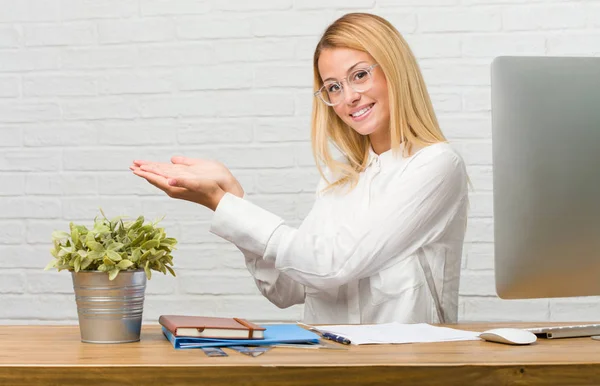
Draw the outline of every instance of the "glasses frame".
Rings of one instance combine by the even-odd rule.
[[[378,63],[375,63],[365,68],[360,68],[355,70],[351,73],[347,75],[344,79],[331,83],[337,83],[340,87],[343,96],[343,94],[345,89],[341,83],[345,81],[354,91],[359,93],[363,93],[371,89],[372,83],[367,89],[359,91],[354,88],[349,80],[350,76],[356,72],[362,70],[367,71],[371,79],[371,83],[373,80],[373,69],[378,66]],[[323,91],[326,85],[324,83],[313,95],[319,99],[328,106],[332,107],[337,105],[341,103],[343,99],[336,103],[327,102],[323,96]]]

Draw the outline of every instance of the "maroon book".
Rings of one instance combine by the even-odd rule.
[[[264,339],[264,328],[240,318],[212,317],[196,316],[174,315],[161,315],[159,319],[159,323],[171,332],[175,336],[179,337],[183,336],[207,338],[220,339]]]

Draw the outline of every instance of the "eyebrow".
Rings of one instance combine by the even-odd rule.
[[[357,66],[362,63],[368,63],[365,61],[361,61],[356,63],[347,70],[347,73],[351,71]],[[325,82],[332,80],[334,81],[337,79],[331,77],[324,80],[322,81]]]

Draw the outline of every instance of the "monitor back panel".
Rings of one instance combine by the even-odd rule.
[[[499,296],[503,298],[534,298],[600,295],[600,58],[546,57],[498,57],[492,63],[492,119],[495,263],[496,287]]]

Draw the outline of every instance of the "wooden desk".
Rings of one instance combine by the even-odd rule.
[[[392,385],[471,385],[486,384],[497,385],[600,384],[600,342],[589,338],[576,338],[557,340],[540,340],[531,346],[511,346],[481,341],[450,342],[433,344],[423,344],[352,346],[347,351],[276,348],[259,357],[248,357],[228,349],[229,357],[207,357],[198,349],[175,350],[162,335],[158,326],[143,326],[141,342],[115,345],[84,344],[80,342],[78,326],[0,326],[0,385],[47,385],[80,384],[88,386],[103,385],[257,385]],[[453,327],[477,331],[504,325],[497,324],[464,324]],[[525,324],[510,324],[510,326],[529,326]],[[534,323],[538,326],[548,323]]]

